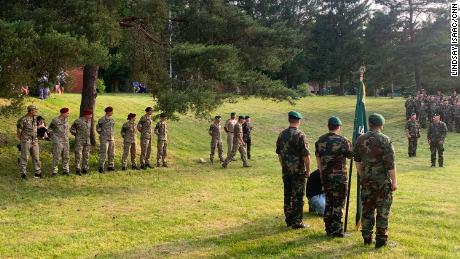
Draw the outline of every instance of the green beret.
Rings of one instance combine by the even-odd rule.
[[[369,122],[369,124],[376,126],[381,126],[385,124],[385,120],[383,116],[381,114],[375,113],[370,115],[368,120]]]
[[[221,119],[221,116],[220,115],[216,115],[215,118],[216,119]]]
[[[291,111],[288,113],[288,117],[291,119],[303,119],[303,117],[299,112],[295,111]]]
[[[246,114],[245,119],[249,119],[251,117],[247,115]]]
[[[243,115],[241,115],[237,118],[241,119],[245,119],[245,116]]]
[[[342,126],[342,120],[341,122],[340,118],[333,116],[329,118],[328,121],[328,125],[338,126]]]

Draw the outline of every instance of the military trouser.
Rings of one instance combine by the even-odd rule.
[[[455,128],[457,133],[460,133],[460,117],[456,118],[455,119]]]
[[[150,163],[151,149],[152,144],[151,142],[151,138],[141,138],[141,151],[140,162],[141,166],[145,165]]]
[[[436,159],[437,155],[438,157],[439,166],[443,166],[444,159],[443,155],[444,149],[444,145],[440,143],[436,140],[437,141],[432,140],[430,144],[431,158],[431,163],[434,167],[436,164]]]
[[[218,152],[218,156],[221,161],[223,161],[224,160],[223,155],[223,144],[221,140],[220,139],[216,139],[212,138],[211,141],[211,145],[210,158],[211,162],[213,161],[215,153],[215,149],[217,148]]]
[[[68,141],[53,141],[52,148],[52,152],[53,156],[52,161],[52,173],[57,175],[58,171],[58,166],[61,159],[62,159],[62,168],[65,173],[69,173],[69,154],[70,150],[69,143]]]
[[[231,153],[233,148],[233,137],[234,137],[233,133],[229,133],[231,132],[227,133],[227,157],[230,156]]]
[[[251,159],[251,137],[249,136],[247,137],[246,137],[242,140],[244,140],[246,144],[246,148],[247,158],[250,159]]]
[[[85,170],[89,170],[89,166],[88,164],[89,160],[90,148],[90,144],[84,144],[76,143],[75,146],[75,166],[77,170],[81,170],[81,169]]]
[[[302,173],[291,175],[283,175],[284,193],[284,205],[285,223],[289,226],[302,223],[303,213],[304,200],[303,200],[305,193],[305,187],[306,181],[305,176],[302,171]]]
[[[21,144],[21,151],[19,165],[19,169],[21,174],[26,174],[29,155],[31,156],[35,174],[41,174],[41,163],[39,155],[39,147],[38,140],[32,141],[33,140],[29,140],[27,141],[21,141],[20,146]]]
[[[362,235],[364,239],[371,239],[372,237],[374,225],[376,225],[376,241],[386,241],[388,237],[388,221],[393,198],[391,188],[391,184],[388,182],[383,184],[377,183],[364,183],[361,189],[362,213]]]
[[[426,122],[427,122],[426,118],[425,116],[421,116],[419,119],[421,129],[422,128],[426,128],[427,124]]]
[[[242,145],[238,143],[237,144],[233,143],[232,150],[230,154],[225,160],[223,163],[224,166],[228,165],[234,158],[237,152],[239,151],[241,158],[243,162],[243,166],[248,166],[248,162],[246,158],[246,151],[245,146]]]
[[[161,162],[163,165],[167,165],[167,141],[165,140],[158,140],[157,143],[157,165],[160,165]]]
[[[100,168],[104,168],[105,163],[108,157],[108,167],[113,169],[114,165],[114,144],[115,144],[113,140],[100,140],[99,160],[99,166]]]
[[[338,234],[343,232],[343,225],[342,221],[343,213],[343,208],[345,204],[348,186],[347,185],[348,183],[346,173],[345,171],[343,174],[335,174],[325,175],[323,179],[323,185],[325,193],[326,199],[326,204],[325,208],[324,217],[325,229],[327,234]]]
[[[131,164],[132,166],[136,166],[136,144],[135,142],[129,143],[131,142],[124,142],[123,145],[122,165],[122,167],[127,167],[127,163],[128,153],[130,153],[131,157]]]
[[[409,157],[415,157],[416,155],[418,140],[418,138],[416,137],[410,137],[412,138],[408,138],[408,153]]]

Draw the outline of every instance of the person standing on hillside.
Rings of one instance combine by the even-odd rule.
[[[124,123],[121,130],[121,134],[123,138],[123,146],[122,165],[122,169],[123,171],[127,170],[127,161],[128,153],[130,153],[131,157],[131,165],[133,170],[137,170],[138,169],[136,165],[136,131],[137,131],[135,122],[136,114],[130,113],[127,119],[128,121]]]
[[[388,233],[388,225],[390,210],[393,199],[393,193],[397,188],[397,184],[393,145],[390,139],[382,133],[385,120],[383,116],[379,114],[371,114],[368,119],[370,130],[357,138],[353,151],[354,159],[356,162],[357,171],[360,178],[362,209],[362,235],[365,246],[372,244],[374,224],[376,225],[376,239],[375,248],[379,248],[387,245]]]
[[[417,115],[413,112],[410,118],[406,123],[405,129],[407,140],[408,138],[408,153],[409,157],[415,157],[416,155],[418,140],[420,137],[420,125],[418,121],[417,120]]]
[[[114,134],[115,122],[112,117],[113,113],[113,107],[105,107],[105,115],[99,119],[96,130],[99,134],[100,143],[99,158],[99,173],[104,173],[104,169],[105,163],[108,157],[108,166],[107,171],[115,171],[114,162],[114,154],[115,146],[114,148],[115,141]]]
[[[230,115],[230,117],[226,122],[224,126],[224,129],[227,134],[227,157],[230,156],[231,152],[233,148],[232,146],[233,146],[234,127],[237,123],[236,117],[236,113],[234,112],[233,111]]]
[[[27,109],[28,113],[17,121],[17,137],[20,141],[20,153],[19,166],[20,174],[21,178],[26,178],[27,166],[29,155],[31,156],[35,173],[34,176],[36,178],[41,178],[41,163],[39,155],[39,148],[37,132],[37,125],[36,116],[37,108],[33,105],[29,105]]]
[[[325,229],[328,236],[337,237],[345,237],[343,230],[343,225],[342,221],[343,211],[347,194],[348,184],[346,160],[353,157],[352,149],[350,141],[346,138],[340,135],[342,123],[338,117],[331,117],[328,121],[328,126],[329,132],[321,136],[315,144],[315,150],[316,158],[321,177],[326,198],[326,204],[324,216]]]
[[[148,106],[145,110],[146,114],[142,116],[137,125],[137,129],[141,134],[141,148],[140,165],[142,169],[152,168],[150,165],[150,161],[152,142],[152,124],[153,120],[152,118],[153,108]]]
[[[243,139],[246,144],[246,148],[247,158],[249,161],[251,158],[251,140],[252,142],[251,136],[251,132],[253,128],[253,125],[252,125],[250,116],[245,116],[245,121],[243,125],[242,124],[243,132]]]
[[[69,136],[69,127],[68,122],[69,112],[69,108],[62,108],[60,111],[60,115],[52,120],[48,128],[48,132],[50,136],[52,143],[52,152],[53,156],[52,163],[52,176],[56,176],[58,173],[58,165],[60,160],[62,159],[62,169],[64,175],[69,175],[69,156],[70,150],[68,134]]]
[[[214,117],[214,122],[211,124],[208,132],[211,137],[211,141],[210,160],[213,164],[216,147],[218,151],[218,156],[220,160],[221,163],[224,162],[223,155],[223,148],[221,136],[221,127],[220,123],[221,117],[222,116],[218,115]]]
[[[91,110],[84,110],[83,116],[74,121],[70,129],[70,133],[75,136],[75,160],[76,174],[80,175],[89,173],[89,157],[91,145],[90,140],[91,125],[91,121],[93,114]]]
[[[303,117],[301,114],[295,111],[288,112],[289,127],[281,132],[276,143],[276,149],[282,169],[282,175],[284,187],[284,207],[285,221],[288,227],[296,229],[309,227],[302,222],[305,191],[306,178],[308,178],[310,173],[310,153],[307,139],[304,133],[299,130],[300,125],[300,121]]]
[[[444,167],[444,155],[443,157],[444,149],[444,141],[448,131],[447,126],[444,122],[440,120],[440,115],[436,114],[433,116],[433,120],[428,129],[427,138],[428,138],[428,142],[430,146],[431,156],[431,167],[436,167],[436,157],[438,154],[438,159],[439,167]]]
[[[168,137],[168,133],[167,116],[165,113],[161,113],[163,114],[160,114],[160,120],[156,125],[155,129],[155,133],[157,136],[157,167],[163,166],[164,167],[168,167],[167,157]]]
[[[243,139],[243,133],[242,124],[243,124],[245,120],[245,116],[240,115],[237,124],[234,126],[233,131],[234,133],[232,146],[232,150],[230,154],[224,161],[222,164],[222,168],[227,168],[228,164],[232,161],[234,161],[234,157],[239,150],[241,158],[243,162],[243,167],[250,167],[247,160],[246,155],[245,143]]]

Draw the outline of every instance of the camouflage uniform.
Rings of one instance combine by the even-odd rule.
[[[99,119],[96,130],[99,134],[100,143],[99,160],[99,168],[104,169],[105,162],[108,156],[108,165],[109,169],[114,167],[114,132],[115,122],[113,118],[108,116],[104,116]]]
[[[122,163],[122,167],[125,168],[127,167],[127,161],[128,153],[132,154],[131,155],[131,164],[133,168],[136,167],[136,127],[135,122],[129,121],[128,121],[123,124],[121,131],[121,134],[123,138],[123,148]]]
[[[25,115],[17,121],[17,130],[19,135],[21,151],[19,164],[19,168],[21,175],[26,175],[27,165],[29,154],[32,158],[33,166],[36,175],[41,175],[41,163],[39,155],[39,149],[37,133],[37,122],[35,116],[31,117],[32,116]]]
[[[444,150],[444,146],[443,143],[447,133],[447,127],[445,123],[441,121],[438,123],[431,123],[430,126],[428,130],[427,137],[430,145],[431,157],[431,165],[435,167],[436,161],[436,153],[438,153],[438,158],[439,166],[443,166],[444,159],[443,154]]]
[[[409,157],[415,157],[416,155],[418,138],[420,138],[420,125],[417,120],[411,120],[409,119],[406,123],[405,129],[407,134],[409,135],[408,140],[408,153]]]
[[[455,129],[457,133],[460,133],[460,105],[458,105],[454,107],[453,113],[455,125]]]
[[[157,166],[160,166],[160,162],[161,164],[162,162],[163,166],[167,166],[167,144],[168,136],[167,138],[168,129],[166,121],[162,122],[161,121],[156,124],[155,130],[155,134],[158,136],[157,145]]]
[[[214,124],[211,124],[209,129],[209,133],[211,137],[211,144],[210,161],[213,162],[215,153],[215,149],[217,148],[220,161],[222,162],[224,161],[223,154],[223,146],[221,136],[221,126],[222,125],[213,123]]]
[[[242,139],[243,133],[242,124],[238,123],[233,127],[233,138],[232,149],[230,154],[225,160],[222,165],[225,167],[232,161],[233,161],[236,154],[239,151],[243,164],[244,167],[249,167],[248,162],[246,156],[246,150],[244,145],[240,143],[240,136]]]
[[[416,111],[416,107],[414,106],[416,106],[415,101],[413,98],[408,98],[405,103],[406,113],[406,118],[409,118],[413,112],[414,113]]]
[[[449,131],[452,131],[453,117],[453,113],[452,106],[448,104],[444,104],[440,106],[440,111],[441,121],[443,121],[446,125]]]
[[[228,119],[225,124],[224,127],[228,130],[227,135],[227,157],[230,156],[231,153],[233,149],[233,145],[234,141],[233,139],[234,133],[234,128],[238,123],[236,119]]]
[[[83,117],[78,118],[80,119],[75,120],[70,129],[71,134],[75,136],[75,162],[76,170],[81,172],[82,168],[85,171],[89,170],[89,164],[88,166],[91,143],[90,140],[91,124],[91,120],[87,120]]]
[[[52,145],[52,152],[53,156],[52,165],[53,170],[52,173],[54,175],[58,173],[58,164],[62,157],[62,167],[64,174],[69,174],[69,155],[70,149],[68,136],[69,132],[68,119],[60,116],[53,119],[49,125],[48,132],[51,137]]]
[[[343,232],[343,222],[342,224],[343,209],[347,193],[348,185],[347,173],[346,158],[352,158],[352,151],[350,141],[344,137],[333,133],[327,133],[319,138],[315,145],[315,153],[317,157],[321,159],[322,168],[321,169],[322,178],[326,199],[326,204],[324,216],[325,228],[327,234],[329,235],[338,234]]]
[[[288,226],[291,226],[302,223],[303,213],[303,207],[304,203],[303,198],[305,194],[305,186],[306,182],[305,175],[305,170],[304,157],[308,156],[310,153],[306,136],[298,128],[290,127],[281,132],[277,140],[276,147],[276,153],[281,157],[283,181],[284,185],[284,207],[285,221]]]
[[[418,118],[420,125],[421,128],[426,128],[427,114],[427,105],[423,100],[421,103],[419,114],[420,118],[419,116]]]
[[[394,160],[394,150],[390,139],[382,133],[377,131],[372,130],[358,137],[353,152],[355,161],[363,164],[363,170],[361,176],[362,223],[362,235],[364,239],[372,240],[372,237],[374,224],[376,224],[376,240],[382,242],[386,242],[388,236],[387,233],[389,214],[393,198],[392,194],[391,181],[389,171],[395,169]],[[376,218],[375,211],[377,212]]]
[[[142,169],[145,165],[149,165],[150,158],[151,154],[152,140],[151,135],[152,137],[152,119],[151,115],[145,114],[147,115],[142,116],[137,125],[137,129],[141,132],[141,151],[140,162]]]
[[[250,122],[246,122],[242,125],[243,131],[243,139],[246,144],[246,148],[247,156],[248,159],[251,159],[251,139],[252,141],[251,136],[252,126]]]

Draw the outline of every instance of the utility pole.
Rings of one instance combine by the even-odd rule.
[[[173,34],[172,17],[171,10],[169,10],[169,22],[168,26],[169,36],[169,76],[172,80],[172,38]]]

